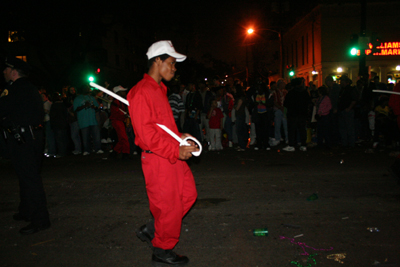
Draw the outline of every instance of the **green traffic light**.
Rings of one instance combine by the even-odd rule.
[[[295,73],[294,72],[293,70],[289,72],[289,76],[293,77]]]
[[[93,76],[89,76],[88,80],[91,82],[94,82],[94,77]]]
[[[357,55],[357,53],[358,49],[354,47],[350,50],[350,54],[353,56]]]

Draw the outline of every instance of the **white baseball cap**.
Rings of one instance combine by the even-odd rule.
[[[119,86],[114,87],[113,89],[114,93],[116,93],[120,91],[126,91],[127,89],[128,88],[123,88],[123,87],[119,85]]]
[[[146,55],[147,55],[148,59],[165,54],[167,54],[170,56],[175,58],[177,62],[181,62],[185,60],[186,56],[182,54],[177,53],[174,48],[172,42],[168,40],[169,41],[159,41],[155,43],[154,43],[150,46]]]

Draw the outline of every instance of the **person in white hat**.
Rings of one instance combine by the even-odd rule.
[[[194,151],[200,151],[192,141],[190,146],[179,146],[178,142],[156,124],[163,124],[183,139],[191,135],[179,133],[167,98],[167,88],[161,80],[169,81],[174,77],[176,70],[176,62],[181,62],[185,60],[186,56],[176,52],[171,41],[159,41],[150,46],[147,53],[149,71],[139,83],[132,88],[128,94],[129,109],[135,134],[135,143],[143,150],[141,158],[143,171],[146,182],[146,187],[151,213],[155,219],[137,230],[137,236],[143,241],[147,241],[153,249],[152,261],[154,266],[182,266],[187,264],[189,260],[186,256],[181,256],[172,251],[179,240],[181,229],[182,219],[192,206],[197,198],[197,192],[193,175],[185,160],[189,159]]]
[[[121,102],[117,99],[113,99],[110,108],[111,113],[110,118],[112,125],[117,134],[118,140],[114,147],[110,157],[119,159],[124,158],[131,158],[130,149],[130,145],[128,137],[126,130],[126,127],[130,127],[130,120],[127,106]],[[125,98],[127,89],[119,85],[113,88],[114,93],[118,94],[120,96]]]

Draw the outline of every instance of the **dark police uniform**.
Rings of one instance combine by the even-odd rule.
[[[36,87],[29,82],[26,77],[21,77],[5,87],[5,91],[0,98],[0,115],[2,131],[5,132],[6,141],[10,157],[19,179],[20,193],[20,198],[19,213],[14,215],[14,219],[28,221],[32,222],[28,227],[22,228],[20,232],[23,234],[30,234],[48,228],[50,224],[46,198],[40,173],[40,169],[43,156],[44,139],[42,126],[44,115],[44,111],[42,99]],[[13,66],[17,59],[10,59],[7,67]]]

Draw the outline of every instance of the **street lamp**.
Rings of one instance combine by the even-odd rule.
[[[265,28],[261,28],[256,30],[263,31],[269,31],[277,33],[279,37],[280,49],[280,65],[279,69],[281,78],[284,78],[283,55],[283,40],[281,31],[277,31],[272,29]],[[250,35],[254,33],[256,31],[252,28],[250,28],[247,30],[247,34]]]
[[[245,39],[247,39],[246,50],[246,81],[248,85],[249,79],[249,72],[248,55],[248,47],[250,44],[248,38]],[[247,35],[249,36],[253,34],[254,32],[255,31],[251,28],[250,27],[247,31]]]

